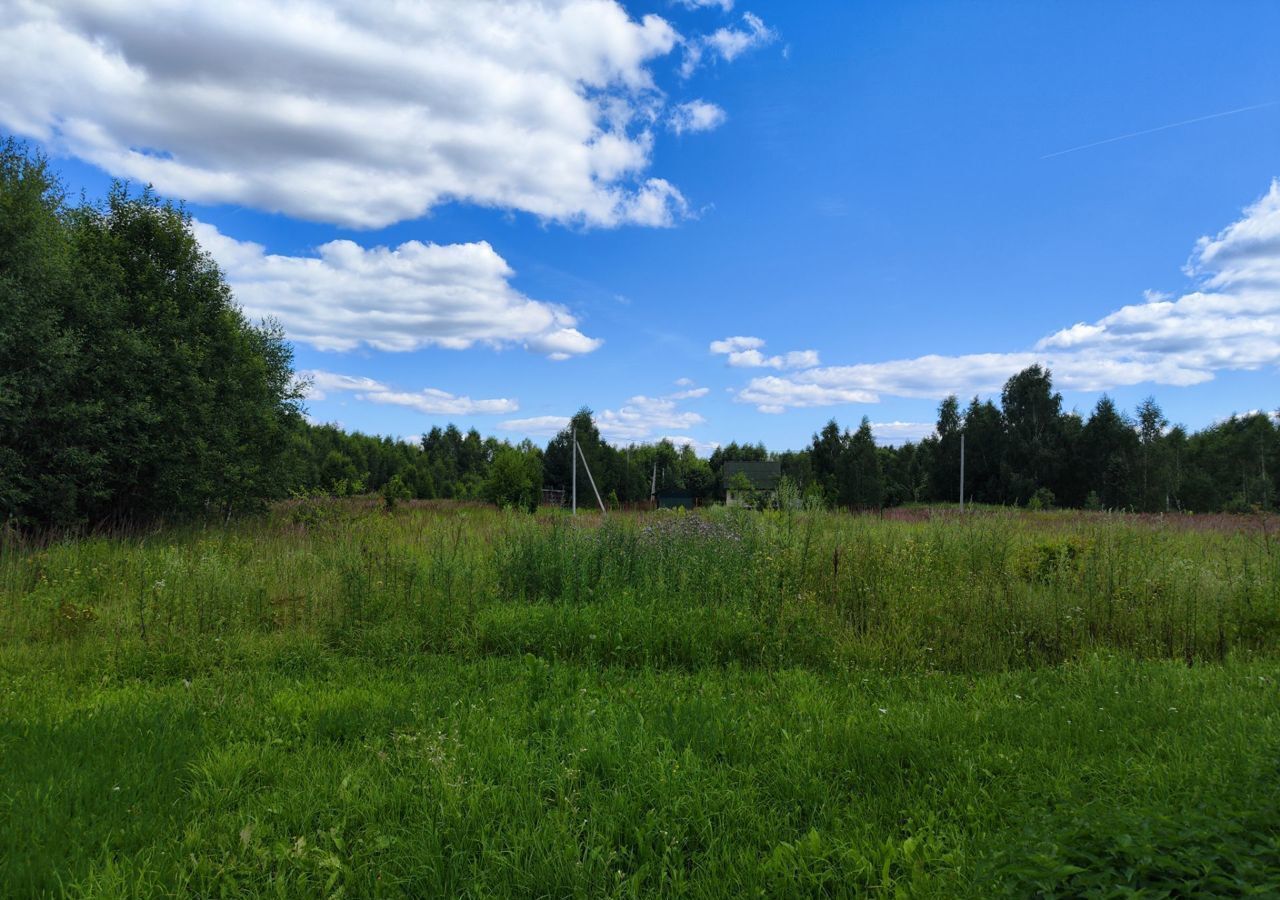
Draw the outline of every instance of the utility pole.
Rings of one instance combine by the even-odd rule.
[[[590,470],[588,461],[586,459],[584,451],[583,452],[579,445],[576,449],[581,457],[585,470],[603,516],[607,511]]]
[[[572,472],[572,514],[576,516],[576,476],[577,454],[578,450],[576,438],[576,425],[572,430],[572,445],[571,450]]]
[[[961,435],[960,460],[960,511],[962,514],[964,510],[965,492],[965,435],[962,430]]]

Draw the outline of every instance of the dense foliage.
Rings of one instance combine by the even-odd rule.
[[[199,249],[183,211],[117,184],[102,205],[68,205],[44,161],[11,141],[0,145],[0,518],[36,527],[145,521],[159,517],[246,509],[278,494],[288,478],[285,452],[299,417],[292,385],[291,352],[279,328],[246,323],[216,265]]]

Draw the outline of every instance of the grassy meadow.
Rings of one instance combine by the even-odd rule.
[[[1050,512],[903,510],[890,517],[729,510],[599,516],[525,515],[478,507],[414,504],[387,512],[370,503],[309,500],[282,505],[261,520],[133,535],[0,543],[0,883],[6,896],[771,896],[1274,896],[1280,893],[1280,557],[1275,523],[1254,517],[1134,517]]]

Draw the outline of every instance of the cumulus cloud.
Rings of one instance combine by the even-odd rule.
[[[726,356],[728,364],[733,367],[756,368],[793,369],[810,368],[818,365],[820,361],[816,350],[791,351],[783,355],[765,356],[761,349],[766,343],[758,337],[742,336],[734,336],[711,342],[709,348],[713,354]]]
[[[687,78],[709,57],[727,62],[732,61],[750,50],[767,45],[777,39],[777,32],[767,26],[759,16],[750,12],[744,12],[740,27],[722,27],[709,34],[686,40],[684,44],[684,55],[680,69],[681,75]]]
[[[597,424],[603,436],[612,441],[620,442],[644,440],[652,437],[655,431],[667,429],[684,430],[705,422],[704,417],[695,411],[678,409],[676,397],[651,397],[636,395],[615,410],[606,409],[596,417]]]
[[[1210,381],[1218,371],[1255,370],[1280,365],[1280,181],[1273,181],[1267,193],[1245,210],[1242,218],[1217,234],[1199,239],[1185,271],[1194,279],[1194,289],[1178,297],[1147,291],[1144,302],[1125,306],[1094,322],[1075,324],[1040,339],[1031,350],[958,356],[929,355],[911,359],[807,369],[785,377],[754,378],[736,397],[766,412],[780,412],[787,408],[877,402],[881,395],[927,398],[996,391],[1011,374],[1036,362],[1050,367],[1060,388],[1091,391],[1144,383],[1184,386]]]
[[[504,398],[475,400],[467,396],[460,396],[432,388],[426,388],[419,391],[405,391],[397,390],[373,379],[318,370],[309,370],[298,373],[300,380],[308,385],[305,398],[313,400],[326,399],[330,393],[351,393],[359,401],[403,406],[428,415],[506,414],[517,411],[519,407],[515,400]]]
[[[667,21],[652,14],[634,20],[617,0],[544,0],[534,3],[474,0],[390,4],[339,0],[294,0],[290,2],[163,0],[109,3],[98,0],[9,0],[0,5],[0,53],[7,74],[0,88],[0,125],[119,176],[154,183],[161,192],[198,202],[238,204],[351,227],[379,227],[420,216],[441,203],[459,201],[531,213],[545,220],[594,226],[673,224],[688,208],[678,187],[646,174],[652,157],[653,129],[665,102],[650,68],[683,40]],[[715,33],[707,44],[726,60],[742,52],[745,40]],[[748,21],[741,31],[748,45],[762,33]]]
[[[705,423],[704,417],[695,411],[679,408],[678,404],[684,400],[700,398],[708,394],[708,388],[690,388],[655,398],[643,395],[633,396],[616,409],[606,409],[594,415],[595,423],[604,438],[613,443],[624,443],[659,440],[669,431],[681,431]],[[556,434],[569,424],[570,416],[544,415],[503,421],[498,426],[504,430],[533,435],[548,436]],[[682,442],[695,442],[690,438],[680,438]]]
[[[669,120],[671,129],[677,134],[704,132],[714,130],[726,121],[727,115],[722,108],[714,104],[699,99],[680,104],[673,109]]]
[[[321,245],[314,256],[269,255],[262,245],[230,238],[211,225],[195,221],[192,226],[200,243],[224,269],[238,301],[251,318],[275,317],[283,324],[290,338],[325,350],[350,350],[363,345],[387,351],[409,351],[428,345],[461,350],[479,342],[494,347],[519,344],[557,360],[593,351],[603,343],[578,331],[576,319],[562,306],[530,299],[509,285],[514,272],[487,242],[441,245],[410,241],[395,247],[365,248],[344,239]]]

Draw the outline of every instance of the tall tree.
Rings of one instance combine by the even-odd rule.
[[[1140,449],[1137,505],[1145,512],[1169,508],[1171,495],[1168,450],[1163,433],[1169,423],[1154,398],[1149,396],[1139,406],[1137,412],[1137,423]]]
[[[847,437],[839,466],[839,503],[843,506],[861,509],[879,508],[883,505],[885,486],[880,460],[869,419],[864,416],[857,431]]]
[[[252,326],[243,318],[217,265],[198,247],[185,212],[157,200],[148,190],[136,195],[117,183],[103,205],[66,209],[42,161],[12,142],[0,146],[0,258],[8,258],[0,284],[0,348],[8,400],[0,405],[0,493],[6,515],[38,526],[130,521],[249,508],[278,493],[289,479],[284,460],[300,418],[290,350],[277,326]],[[48,340],[48,350],[29,346],[38,335]]]
[[[1008,438],[1006,457],[1010,499],[1021,503],[1027,501],[1041,486],[1057,492],[1062,490],[1057,478],[1065,461],[1061,395],[1053,391],[1051,371],[1038,365],[1033,365],[1011,377],[1004,386],[1001,396],[1001,406]]]
[[[959,402],[955,395],[949,395],[939,405],[935,435],[935,444],[932,450],[932,464],[931,481],[933,498],[945,502],[958,502],[960,487],[960,437],[964,424],[960,414]]]
[[[1139,440],[1131,422],[1120,413],[1111,399],[1105,393],[1098,401],[1088,421],[1082,429],[1078,466],[1086,476],[1086,484],[1089,491],[1096,496],[1103,507],[1110,509],[1125,509],[1131,507],[1134,496],[1134,466],[1137,455]]]

